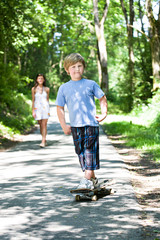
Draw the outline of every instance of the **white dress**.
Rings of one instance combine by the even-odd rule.
[[[35,97],[34,108],[36,116],[35,119],[36,120],[48,119],[50,115],[49,103],[47,99],[47,94],[43,86],[43,90],[42,93],[38,92],[38,90],[35,94]]]

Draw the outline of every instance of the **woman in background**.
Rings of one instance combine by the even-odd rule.
[[[35,85],[32,89],[32,114],[35,119],[36,121],[37,119],[39,126],[40,124],[40,132],[42,136],[42,140],[40,146],[40,147],[44,148],[46,145],[47,126],[47,122],[50,115],[49,104],[49,93],[50,89],[47,87],[46,86],[46,80],[44,75],[42,74],[37,74],[36,78]]]

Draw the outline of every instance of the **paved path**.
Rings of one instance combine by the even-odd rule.
[[[78,184],[80,179],[83,175],[80,169],[77,156],[74,152],[72,137],[64,135],[58,122],[55,109],[53,105],[51,113],[51,117],[48,124],[48,146],[44,149],[40,149],[39,145],[41,138],[38,130],[34,133],[24,137],[24,141],[8,151],[0,153],[0,240],[21,240],[78,239],[84,239],[88,240],[92,239],[127,240],[143,240],[141,222],[140,217],[141,211],[135,199],[132,186],[131,187],[129,173],[120,157],[103,132],[100,130],[100,147],[101,169],[97,171],[97,177],[101,179],[112,178],[116,180],[116,184],[113,186],[116,193],[98,200],[97,202],[75,202],[73,197],[70,193],[69,190]]]

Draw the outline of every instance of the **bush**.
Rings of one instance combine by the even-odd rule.
[[[35,124],[35,122],[32,116],[31,105],[31,101],[30,101],[21,93],[17,93],[13,92],[12,96],[13,97],[8,99],[8,103],[4,103],[2,108],[2,105],[1,108],[1,113],[0,118],[1,116],[1,122],[3,125],[8,127],[11,128],[14,133],[22,133],[33,125]],[[9,100],[13,99],[12,100],[12,101]]]

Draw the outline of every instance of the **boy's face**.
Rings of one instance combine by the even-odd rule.
[[[84,67],[82,63],[80,62],[79,62],[75,63],[76,64],[70,66],[67,71],[67,72],[71,77],[72,80],[75,81],[81,80],[84,70]]]

